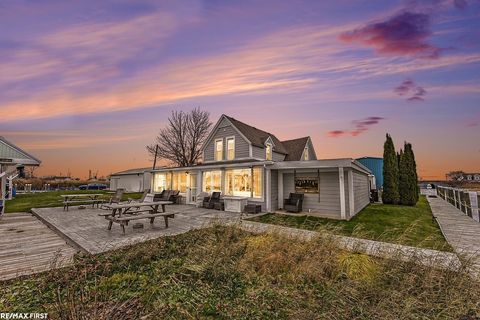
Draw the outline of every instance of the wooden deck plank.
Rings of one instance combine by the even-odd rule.
[[[50,208],[32,209],[32,212],[59,234],[75,246],[89,253],[94,254],[107,251],[124,246],[164,236],[169,236],[187,232],[196,228],[200,228],[213,219],[240,219],[240,214],[201,208],[197,208],[189,205],[168,205],[165,212],[175,214],[175,218],[169,220],[169,227],[165,228],[163,220],[155,220],[153,227],[148,221],[143,223],[144,229],[132,229],[133,221],[126,227],[126,234],[122,233],[121,228],[117,225],[113,225],[112,230],[107,230],[108,222],[105,218],[97,215],[104,211],[96,208],[90,208],[79,210],[74,206],[67,212],[63,211],[62,208]]]
[[[24,275],[49,270],[54,267],[64,266],[70,263],[76,250],[70,246],[61,238],[35,217],[28,213],[10,213],[3,216],[0,220],[0,233],[2,236],[0,243],[0,280],[6,280],[20,275]]]
[[[468,259],[472,259],[475,265],[480,269],[480,224],[446,201],[440,198],[435,198],[427,197],[428,200],[433,213],[448,243],[452,246],[455,251]]]

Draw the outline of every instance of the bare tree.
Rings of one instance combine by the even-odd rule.
[[[212,124],[210,121],[208,112],[200,110],[200,108],[196,108],[188,112],[180,111],[172,111],[171,116],[169,117],[167,126],[161,129],[155,140],[154,144],[147,146],[148,153],[154,158],[157,150],[157,159],[163,159],[179,166],[189,166],[195,164],[199,159],[201,155],[201,148],[210,131]]]

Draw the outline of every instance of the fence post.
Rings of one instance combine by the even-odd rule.
[[[480,194],[476,192],[469,192],[469,196],[471,205],[471,216],[475,221],[480,222],[480,216],[479,218],[480,213],[479,210]]]

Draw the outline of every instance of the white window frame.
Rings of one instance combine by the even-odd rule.
[[[224,151],[223,138],[219,139],[215,139],[214,148],[214,157],[215,161],[222,161],[224,157],[223,155]],[[221,150],[220,159],[218,159],[217,154],[217,143],[220,142],[221,144]]]
[[[235,158],[235,136],[231,136],[226,138],[226,159],[229,160],[234,160]],[[231,159],[229,156],[229,146],[228,144],[229,140],[233,141],[233,156]]]
[[[304,161],[308,161],[309,159],[309,148],[306,146],[304,149],[303,159]]]
[[[273,159],[273,147],[271,143],[266,143],[265,152],[265,159],[270,161],[271,160]],[[270,148],[270,153],[268,151]],[[269,156],[270,154],[270,159],[269,160]]]

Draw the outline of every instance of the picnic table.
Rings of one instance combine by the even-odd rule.
[[[83,203],[91,203],[92,205],[92,209],[95,205],[99,206],[99,204],[104,202],[104,200],[99,198],[104,194],[97,193],[95,194],[73,194],[61,195],[64,206],[64,210],[68,211],[70,205],[73,204],[78,203],[76,204]]]
[[[165,227],[168,228],[168,218],[174,218],[174,213],[167,213],[165,209],[166,205],[174,204],[170,201],[154,201],[150,202],[136,202],[113,204],[105,204],[103,208],[111,211],[104,213],[100,213],[99,216],[103,216],[109,221],[108,230],[111,230],[113,223],[119,223],[122,228],[123,233],[125,234],[125,228],[131,220],[149,219],[151,224],[153,224],[156,217],[163,217],[165,222]]]

